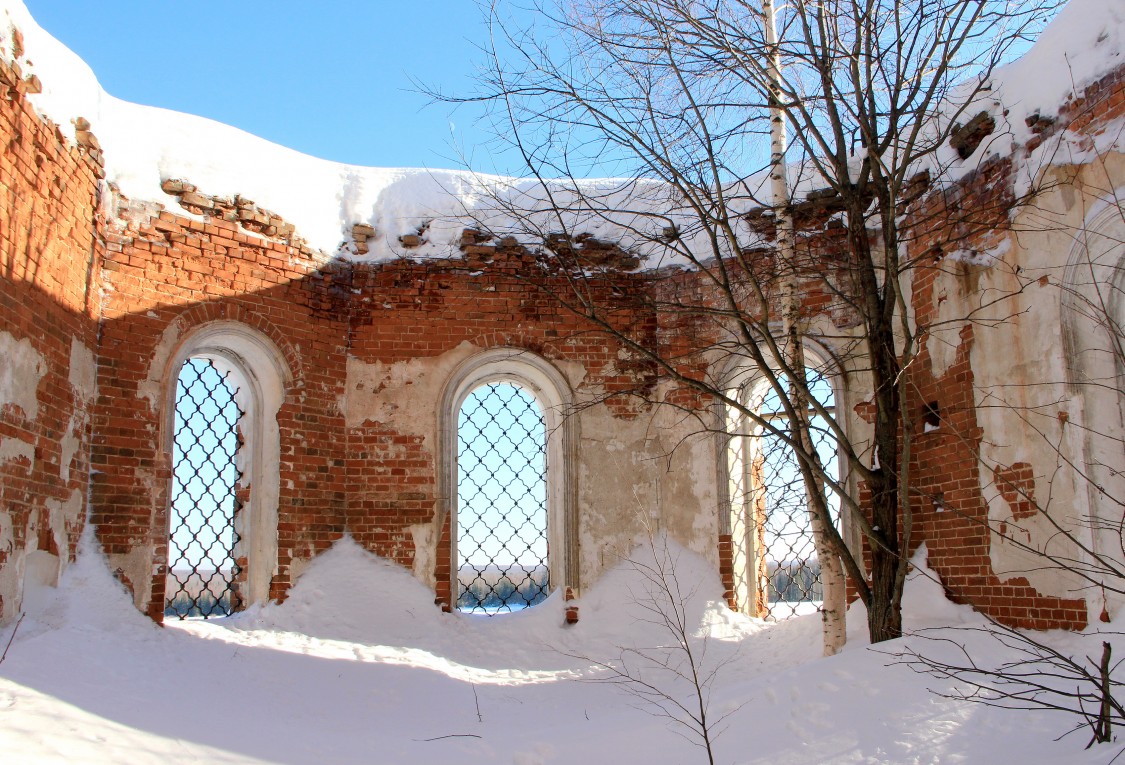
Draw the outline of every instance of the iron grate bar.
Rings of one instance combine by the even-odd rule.
[[[783,439],[763,429],[756,438],[750,465],[751,475],[749,482],[761,507],[755,532],[761,550],[765,616],[776,619],[782,619],[821,608],[823,593],[820,565],[814,543],[808,507],[808,497],[795,451]],[[821,463],[829,475],[836,476],[838,469],[838,451],[835,438],[825,421],[811,411],[811,437]],[[759,409],[773,426],[784,432],[788,426],[788,418],[777,404],[776,394],[768,390],[758,402]],[[821,374],[809,369],[808,382],[810,391],[831,415],[835,411],[831,385]],[[826,489],[834,524],[839,525],[839,502]]]
[[[241,572],[234,553],[239,541],[235,520],[241,508],[238,492],[242,477],[236,458],[242,443],[238,428],[243,412],[236,401],[237,387],[208,358],[192,358],[184,363],[177,382],[172,463],[172,498],[170,515],[169,554],[165,615],[181,619],[225,616],[240,608],[241,602],[238,582]]]
[[[458,421],[458,529],[457,546],[458,610],[491,614],[518,610],[543,601],[549,593],[546,491],[546,430],[542,413],[533,396],[514,383],[502,382],[480,386],[468,396],[460,411]]]

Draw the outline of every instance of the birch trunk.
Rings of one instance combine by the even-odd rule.
[[[771,130],[771,190],[777,223],[777,239],[782,275],[782,316],[785,335],[786,363],[793,375],[801,375],[800,385],[795,379],[790,386],[790,400],[796,416],[791,421],[791,437],[805,457],[815,459],[817,453],[811,440],[808,402],[803,393],[807,386],[805,357],[802,333],[797,257],[794,224],[790,207],[785,156],[787,145],[786,116],[781,104],[781,62],[777,43],[776,16],[773,0],[762,0],[765,39],[769,52],[767,72],[769,81]],[[814,478],[807,466],[802,467],[814,544],[820,565],[824,601],[822,607],[824,655],[835,655],[846,643],[846,591],[843,565],[828,539],[826,524],[832,523],[822,482]]]

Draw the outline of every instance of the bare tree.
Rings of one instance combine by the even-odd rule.
[[[677,571],[680,561],[680,549],[670,544],[665,534],[653,529],[642,519],[647,533],[645,546],[623,561],[623,565],[637,575],[638,589],[632,592],[632,601],[640,611],[639,621],[656,628],[654,634],[667,639],[654,644],[620,646],[616,660],[595,659],[584,655],[566,654],[592,664],[604,673],[592,681],[617,686],[636,700],[639,709],[668,722],[672,730],[703,750],[710,765],[714,765],[716,741],[723,729],[724,722],[736,709],[717,715],[710,709],[712,683],[731,659],[709,656],[707,637],[695,637],[697,626],[688,610],[697,593],[695,587],[684,583]]]
[[[950,165],[963,161],[991,127],[981,102],[993,70],[1050,18],[1062,2],[1018,3],[999,0],[794,0],[779,10],[773,30],[758,0],[534,0],[535,25],[520,29],[497,1],[488,7],[493,28],[479,94],[467,99],[487,102],[498,135],[518,151],[530,181],[500,189],[476,225],[487,235],[516,237],[537,246],[552,296],[651,364],[654,376],[694,391],[787,445],[797,459],[822,562],[838,561],[867,609],[870,637],[875,642],[900,636],[902,595],[913,528],[909,501],[913,422],[903,394],[904,380],[926,329],[916,325],[906,299],[918,256],[910,247],[951,213],[918,203],[925,191],[946,185]],[[603,289],[607,248],[645,260],[644,299],[656,314],[691,329],[694,344],[666,344],[630,322]],[[817,399],[808,381],[830,370],[807,367],[800,345],[810,340],[831,351],[821,361],[844,367],[872,390],[870,428],[861,428]],[[773,167],[784,167],[788,199],[774,200],[768,192],[770,119],[791,124],[792,144],[774,148]],[[761,416],[732,381],[740,374],[765,382],[786,416],[781,420]],[[957,230],[963,234],[993,224],[1016,200],[1008,198],[991,209],[960,210]],[[834,502],[861,531],[871,555],[869,574],[860,550],[848,545],[829,515]],[[813,444],[812,417],[836,440],[844,470],[838,479]],[[834,652],[843,640],[843,606],[826,604],[826,652]],[[584,181],[592,175],[616,177],[614,182]],[[856,486],[864,487],[867,508],[860,505]]]

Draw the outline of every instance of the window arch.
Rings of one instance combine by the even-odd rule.
[[[1082,421],[1069,432],[1081,434],[1077,445],[1086,478],[1078,483],[1078,492],[1084,491],[1088,514],[1082,525],[1088,529],[1093,552],[1102,556],[1119,557],[1121,506],[1125,493],[1125,359],[1125,222],[1120,203],[1125,188],[1121,188],[1092,205],[1073,240],[1062,282],[1060,308],[1067,391],[1066,399],[1079,403]]]
[[[292,377],[280,351],[266,336],[236,321],[214,321],[196,328],[185,337],[168,363],[164,389],[164,451],[171,467],[167,533],[156,557],[168,562],[169,573],[165,581],[164,608],[169,615],[217,615],[248,605],[266,601],[277,566],[277,524],[280,483],[280,436],[276,417]],[[211,595],[219,601],[223,576],[232,581],[229,607],[224,603],[184,608],[184,595],[199,587],[199,578],[185,589],[173,569],[175,554],[187,553],[187,566],[204,556],[217,565],[218,549],[225,547],[227,551],[219,568],[225,566],[231,573],[218,572]],[[207,479],[188,486],[197,468],[209,479],[219,475],[217,489],[202,490]],[[186,469],[178,464],[199,438],[207,445],[189,458]],[[206,512],[218,518],[211,531],[198,532]],[[207,454],[227,455],[226,466],[202,459]],[[190,434],[177,440],[177,434],[186,427],[201,435]],[[181,391],[196,403],[176,403]],[[190,509],[204,496],[201,510]],[[183,530],[184,523],[185,513],[194,515]],[[170,603],[179,591],[180,605]]]
[[[516,348],[497,348],[470,357],[457,368],[446,386],[439,413],[443,467],[439,475],[439,495],[448,528],[448,545],[439,556],[448,561],[448,578],[443,577],[444,565],[438,564],[439,596],[452,607],[493,613],[539,602],[547,589],[578,589],[576,511],[572,451],[576,442],[576,418],[568,416],[572,403],[569,386],[558,370],[538,356]]]
[[[794,450],[778,432],[785,433],[789,422],[781,400],[766,375],[740,367],[728,374],[728,396],[758,415],[755,419],[730,406],[724,412],[726,444],[722,483],[727,488],[727,500],[719,530],[730,537],[730,555],[725,564],[732,607],[753,616],[782,619],[819,610],[823,598],[820,573],[808,509],[809,500]],[[841,377],[832,373],[834,366],[822,360],[831,356],[806,340],[806,376],[810,392],[829,416],[836,414]],[[811,411],[811,437],[826,473],[836,484],[842,484],[836,437],[822,416]],[[826,493],[833,522],[841,527],[841,499],[831,489]]]

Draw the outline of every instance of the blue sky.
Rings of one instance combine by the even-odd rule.
[[[312,155],[343,162],[377,166],[462,167],[459,145],[477,170],[494,170],[487,132],[473,125],[479,110],[430,104],[430,98],[417,92],[412,78],[461,94],[472,88],[471,73],[482,57],[474,45],[487,33],[482,13],[473,0],[432,0],[428,2],[325,0],[315,3],[286,0],[257,0],[174,2],[167,0],[24,0],[38,24],[77,53],[93,68],[106,91],[120,98],[207,116]]]
[[[462,168],[524,174],[526,169],[509,147],[506,152],[489,139],[488,127],[479,123],[481,107],[435,104],[418,90],[420,82],[452,94],[467,95],[473,91],[473,73],[485,58],[478,47],[489,32],[477,0],[431,0],[424,2],[377,0],[322,0],[318,3],[289,0],[180,0],[23,0],[40,25],[81,56],[93,68],[107,92],[128,100],[206,116],[314,156],[355,164],[388,167]],[[533,15],[518,8],[530,0],[504,2],[505,13],[515,13],[517,26],[531,23]]]

